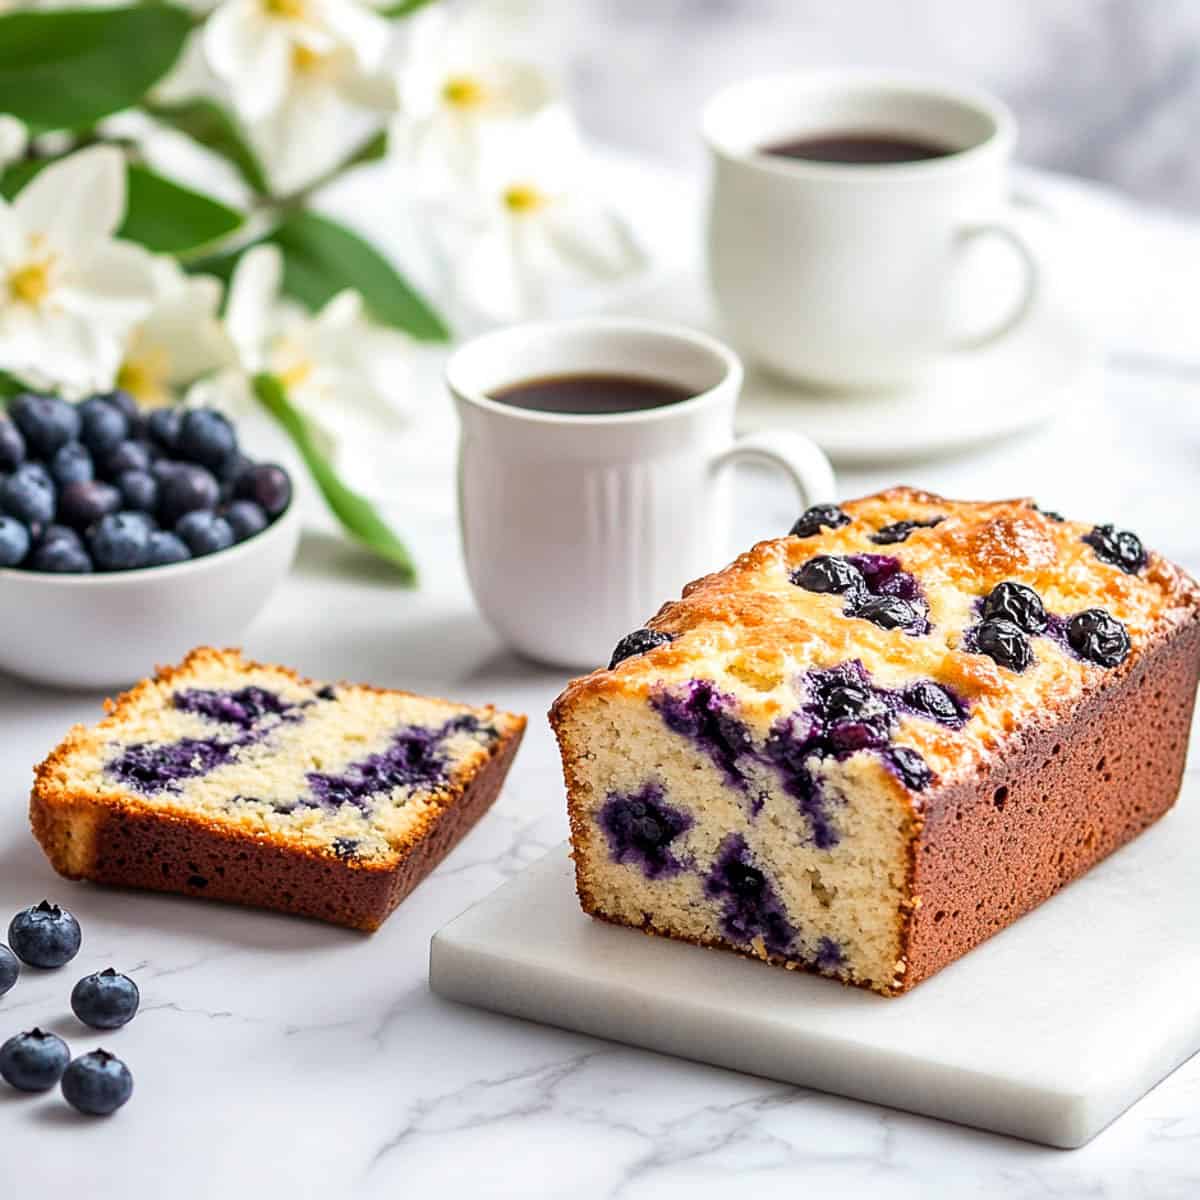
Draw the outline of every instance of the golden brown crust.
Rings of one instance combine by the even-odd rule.
[[[369,931],[377,927],[466,834],[496,799],[524,732],[525,717],[488,708],[475,710],[496,721],[501,733],[488,758],[465,785],[439,789],[400,844],[381,862],[339,857],[324,848],[292,844],[268,832],[251,833],[196,814],[165,810],[132,793],[101,796],[63,786],[63,770],[74,752],[108,731],[157,684],[168,684],[205,663],[276,672],[303,686],[320,686],[292,671],[242,660],[237,650],[194,649],[177,667],[160,668],[154,680],[146,680],[105,705],[108,716],[93,729],[77,725],[36,769],[29,816],[34,834],[56,870],[67,878],[220,899],[308,916]],[[383,695],[388,689],[366,688]]]

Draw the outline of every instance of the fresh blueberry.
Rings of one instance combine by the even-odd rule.
[[[140,421],[142,415],[132,394],[123,389],[116,389],[110,392],[102,394],[95,398],[105,400],[124,414],[132,430]]]
[[[224,415],[212,409],[191,409],[184,413],[179,431],[177,449],[183,457],[212,469],[218,468],[237,451],[237,440],[233,427]]]
[[[818,534],[823,527],[835,529],[850,523],[851,518],[838,505],[828,504],[820,504],[809,508],[799,517],[790,530],[790,535],[805,538]]]
[[[866,582],[861,571],[843,557],[822,555],[808,560],[790,576],[792,583],[810,592],[840,594],[851,592],[866,592]]]
[[[59,500],[58,518],[61,523],[80,530],[90,527],[109,514],[119,511],[122,504],[122,496],[117,488],[105,482],[93,480],[71,484],[64,488]]]
[[[70,1053],[66,1043],[55,1035],[35,1028],[30,1031],[16,1035],[0,1046],[0,1076],[15,1089],[28,1092],[44,1092],[55,1086],[63,1076],[70,1060]]]
[[[29,462],[20,466],[0,484],[0,509],[32,528],[47,524],[55,518],[55,489],[45,470]]]
[[[241,542],[263,531],[268,526],[268,519],[262,508],[253,501],[243,500],[235,500],[224,510],[223,515],[233,530],[236,541]]]
[[[116,480],[122,473],[130,470],[149,471],[152,461],[152,456],[147,443],[133,439],[127,439],[119,443],[105,454],[101,460],[102,471],[107,478]]]
[[[292,493],[290,478],[282,468],[274,464],[259,464],[246,471],[238,478],[235,488],[237,498],[255,500],[270,517],[276,517],[288,507]]]
[[[150,513],[157,511],[159,495],[159,483],[153,474],[147,471],[130,470],[122,473],[116,478],[116,485],[123,499],[123,508]]]
[[[198,510],[185,514],[177,523],[174,530],[195,557],[216,553],[233,545],[235,540],[234,532],[228,521],[207,510]]]
[[[967,716],[963,707],[945,688],[930,680],[919,680],[904,689],[902,696],[905,706],[913,712],[931,719],[945,725],[959,726]]]
[[[900,779],[911,791],[923,791],[933,781],[933,773],[919,753],[911,748],[903,746],[894,746],[885,751],[884,757]]]
[[[164,523],[172,525],[188,512],[199,510],[210,510],[215,508],[219,500],[219,488],[215,477],[202,466],[180,463],[164,475],[160,473],[160,516]]]
[[[149,567],[168,565],[189,560],[192,556],[188,547],[177,534],[167,531],[156,530],[149,534],[147,555],[145,565]]]
[[[104,517],[89,531],[88,538],[89,548],[94,561],[99,570],[110,571],[133,569],[145,565],[150,530],[140,514],[119,512]]]
[[[42,541],[33,551],[26,564],[29,569],[38,572],[60,574],[86,574],[94,572],[94,565],[88,552],[78,540],[73,542],[62,538]]]
[[[1017,624],[1002,618],[993,618],[982,622],[975,631],[975,642],[979,652],[990,657],[999,665],[1018,673],[1027,669],[1035,659],[1026,633]]]
[[[81,418],[79,412],[69,403],[58,397],[25,393],[16,397],[10,404],[9,413],[24,437],[29,452],[47,460],[65,443],[78,439],[81,431]]]
[[[20,564],[29,552],[31,540],[28,528],[14,517],[0,516],[0,567],[14,567]]]
[[[1123,624],[1103,609],[1093,608],[1074,615],[1067,624],[1067,636],[1069,644],[1082,658],[1105,667],[1115,667],[1125,660],[1131,649],[1130,640]]]
[[[79,407],[82,427],[81,440],[94,454],[101,455],[113,449],[130,436],[130,422],[126,413],[109,399],[101,396],[93,396],[84,401]]]
[[[110,967],[101,972],[86,976],[78,981],[72,991],[70,1001],[72,1010],[82,1023],[98,1029],[116,1029],[128,1023],[137,1012],[140,1001],[140,991],[134,981]]]
[[[24,461],[26,451],[25,440],[19,429],[12,420],[4,416],[0,416],[0,471],[12,471]]]
[[[4,995],[14,987],[20,975],[20,966],[19,961],[8,946],[0,943],[0,996]]]
[[[1036,634],[1045,630],[1048,618],[1041,598],[1033,588],[1019,582],[1005,581],[993,588],[984,601],[982,616],[986,620],[999,618],[1011,622],[1027,633]]]
[[[29,965],[47,969],[60,967],[75,957],[81,945],[81,931],[78,922],[70,912],[45,900],[36,905],[20,912],[13,917],[8,930],[8,943],[21,960]]]
[[[107,1051],[100,1049],[74,1059],[63,1073],[61,1085],[63,1096],[72,1107],[84,1114],[98,1116],[110,1115],[126,1103],[133,1092],[133,1079],[125,1064]]]
[[[88,449],[80,442],[68,442],[57,450],[51,460],[49,469],[53,479],[60,488],[76,482],[85,482],[94,479],[94,465]]]
[[[1116,529],[1109,523],[1094,527],[1082,540],[1092,546],[1098,558],[1115,566],[1127,574],[1136,574],[1147,564],[1146,552],[1139,538],[1130,531]]]
[[[613,652],[609,665],[610,670],[626,659],[646,652],[656,647],[674,641],[673,635],[664,631],[641,628],[623,637],[618,643]]]
[[[884,629],[892,630],[897,629],[908,631],[920,628],[924,620],[924,612],[915,602],[888,595],[867,596],[855,604],[851,611],[851,615],[871,622]]]
[[[168,407],[161,407],[152,410],[146,418],[146,429],[151,439],[167,453],[177,452],[178,442],[183,415],[179,409]]]

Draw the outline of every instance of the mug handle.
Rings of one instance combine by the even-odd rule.
[[[715,471],[742,459],[758,460],[777,467],[789,478],[805,508],[833,500],[835,496],[835,480],[832,467],[827,457],[813,441],[795,432],[775,430],[744,435],[713,458],[711,465]]]
[[[985,330],[950,340],[948,348],[953,351],[971,351],[980,349],[1008,335],[1027,319],[1040,292],[1042,271],[1037,256],[1026,238],[1014,225],[1003,220],[962,227],[956,235],[956,250],[960,250],[980,239],[987,238],[999,239],[1008,245],[1021,265],[1024,277],[1021,291],[1010,311]]]

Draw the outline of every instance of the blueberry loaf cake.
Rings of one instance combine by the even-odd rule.
[[[70,878],[203,896],[286,911],[373,931],[458,842],[495,800],[523,733],[524,717],[363,686],[321,685],[284,669],[245,661],[235,652],[203,648],[107,705],[109,716],[93,729],[77,726],[37,770],[30,811],[33,830],[55,869]]]
[[[550,713],[563,756],[578,890],[584,910],[601,919],[826,975],[891,996],[907,990],[1021,916],[1155,821],[1173,804],[1180,783],[1200,662],[1200,591],[1191,579],[1124,530],[1067,521],[1024,500],[967,504],[900,487],[838,507],[822,505],[803,514],[787,537],[761,543],[723,570],[693,583],[644,628],[622,639],[609,666],[569,685]]]

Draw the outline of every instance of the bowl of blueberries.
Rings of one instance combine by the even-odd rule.
[[[235,428],[223,414],[211,409],[162,408],[141,412],[127,392],[115,391],[72,403],[55,395],[25,394],[14,397],[0,418],[0,670],[53,686],[83,688],[121,686],[200,644],[227,645],[237,640],[291,566],[300,531],[289,475],[276,464],[254,462],[240,451]]]

